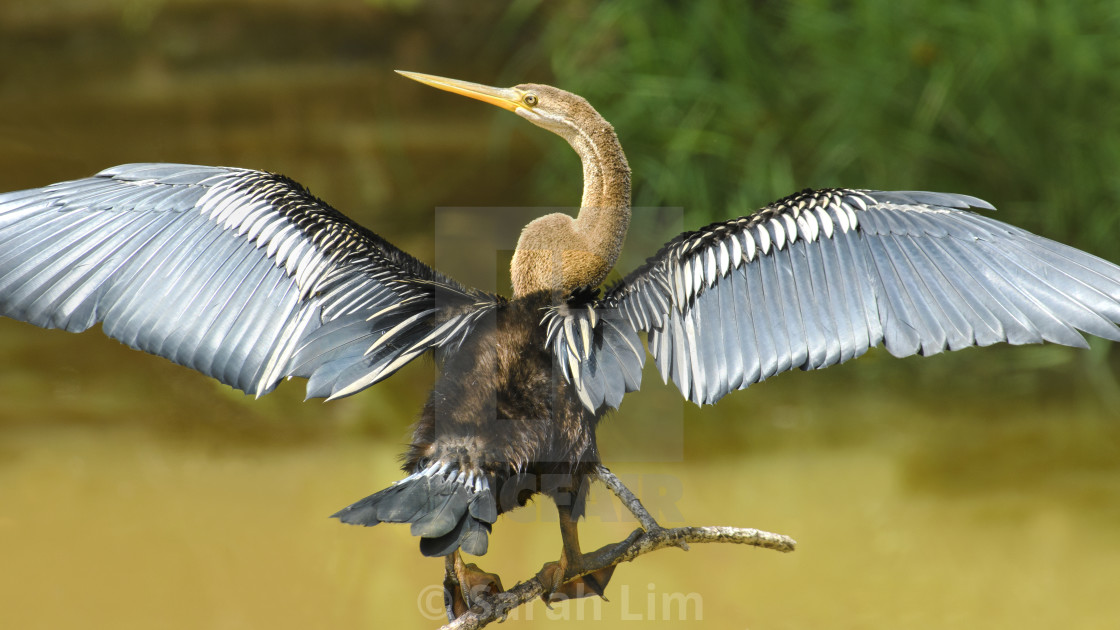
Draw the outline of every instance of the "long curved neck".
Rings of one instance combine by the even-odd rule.
[[[573,224],[577,232],[587,237],[593,253],[600,255],[607,263],[607,272],[616,262],[629,226],[631,215],[631,193],[630,170],[622,148],[612,127],[605,120],[599,119],[600,124],[577,130],[567,139],[582,161],[584,186],[580,210]]]
[[[582,160],[584,184],[580,210],[575,219],[563,214],[551,214],[532,221],[522,231],[511,265],[514,295],[518,297],[545,290],[566,294],[579,287],[595,286],[603,281],[617,260],[629,226],[631,214],[630,169],[613,127],[597,115],[568,123],[566,128],[557,132],[567,139]]]

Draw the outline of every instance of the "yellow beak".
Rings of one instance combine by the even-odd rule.
[[[520,91],[513,88],[497,88],[479,84],[431,75],[422,74],[408,71],[396,70],[396,72],[406,77],[438,89],[465,96],[491,104],[513,112],[522,106]]]

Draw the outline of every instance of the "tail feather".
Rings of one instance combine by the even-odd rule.
[[[488,546],[488,536],[490,529],[490,525],[486,523],[473,518],[464,518],[463,521],[466,525],[465,530],[460,537],[460,546],[462,550],[472,555],[480,556],[486,553]]]
[[[393,488],[389,488],[378,493],[365,498],[346,507],[332,515],[331,518],[337,518],[345,523],[366,526],[368,527],[377,525],[381,522],[377,517],[377,503],[383,493],[387,492]]]
[[[411,520],[411,534],[425,538],[435,538],[440,537],[452,531],[461,520],[467,510],[468,491],[463,486],[445,487],[439,488],[439,497],[436,501],[436,508],[432,509],[415,520]]]
[[[465,514],[450,532],[438,537],[429,537],[421,538],[420,548],[423,555],[431,557],[445,556],[459,548],[472,555],[484,555],[487,551],[490,526]]]
[[[372,526],[383,522],[410,523],[413,535],[421,536],[421,551],[427,556],[440,556],[448,554],[459,548],[472,555],[484,555],[488,546],[488,535],[497,516],[497,506],[488,477],[480,473],[468,474],[451,465],[437,462],[381,491],[365,498],[335,513],[332,517],[349,524]]]
[[[492,492],[487,492],[474,493],[469,504],[469,512],[471,516],[480,521],[491,523],[495,522],[498,514],[497,510],[497,506]]]
[[[395,485],[389,489],[397,491],[390,497],[377,503],[377,519],[384,522],[409,522],[421,515],[429,508],[431,489],[428,477],[417,478],[414,483]]]

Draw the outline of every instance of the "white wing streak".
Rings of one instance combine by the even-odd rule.
[[[834,189],[796,193],[751,215],[681,235],[598,300],[581,295],[549,313],[551,329],[565,332],[549,336],[558,364],[592,409],[614,404],[637,383],[614,384],[605,374],[590,378],[588,366],[625,364],[628,374],[641,369],[641,360],[617,351],[610,339],[634,339],[640,330],[649,334],[649,350],[664,378],[673,380],[687,398],[701,405],[791,368],[818,369],[852,359],[881,343],[894,355],[929,354],[1004,341],[1016,344],[1048,342],[1084,347],[1081,331],[1120,342],[1120,266],[967,210],[970,206],[991,209],[987,203],[969,196],[922,192],[887,192]],[[574,320],[587,318],[588,309],[618,314],[608,335],[601,326],[572,326]]]
[[[167,164],[133,164],[108,169],[93,177],[0,196],[0,314],[51,328],[82,331],[101,321],[105,333],[133,347],[171,359],[254,395],[264,394],[286,376],[309,376],[308,396],[337,396],[352,393],[385,377],[415,355],[456,341],[436,331],[464,335],[477,313],[493,307],[493,297],[466,290],[357,225],[285,177],[250,170]]]

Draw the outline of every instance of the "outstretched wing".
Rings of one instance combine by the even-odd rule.
[[[308,377],[308,397],[349,395],[384,378],[424,351],[452,345],[498,298],[463,288],[356,224],[286,177],[252,170],[170,164],[131,164],[108,169],[93,177],[0,195],[0,315],[77,333],[101,321],[104,333],[129,345],[195,369],[250,394],[262,395],[287,376]]]
[[[728,393],[792,368],[819,369],[857,357],[881,342],[894,356],[925,355],[1006,341],[1013,344],[1050,342],[1085,347],[1081,331],[1120,341],[1120,268],[1086,253],[966,210],[970,207],[993,209],[984,201],[963,195],[830,189],[797,193],[748,216],[680,235],[598,300],[574,299],[546,316],[559,366],[590,409],[618,405],[624,393],[636,389],[643,359],[638,331],[648,331],[648,346],[664,378],[673,380],[687,398],[699,404],[712,403]]]

